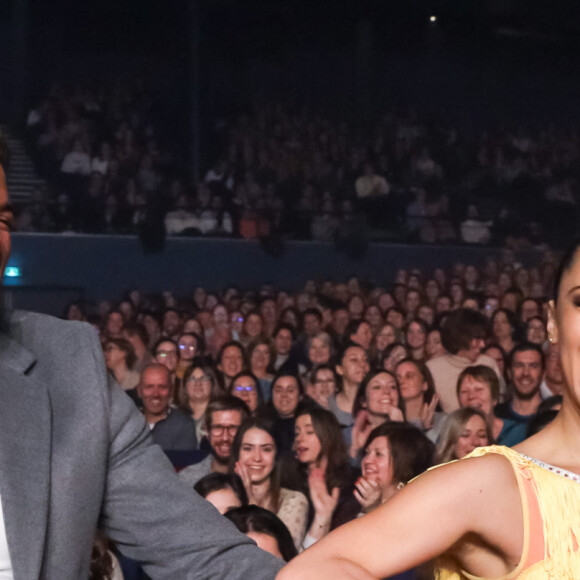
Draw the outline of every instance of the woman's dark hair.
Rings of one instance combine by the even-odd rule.
[[[245,488],[241,479],[237,474],[229,473],[226,474],[215,472],[207,475],[200,479],[192,488],[201,496],[206,499],[209,494],[214,492],[226,489],[231,489],[238,498],[243,506],[248,505],[248,500]]]
[[[363,448],[363,454],[372,442],[379,437],[387,437],[392,461],[393,477],[393,482],[405,484],[425,471],[433,465],[435,446],[418,428],[408,424],[399,422],[387,422],[377,427],[371,431]]]
[[[459,396],[461,385],[466,377],[470,377],[489,386],[492,401],[499,401],[500,393],[500,384],[499,379],[495,371],[491,368],[485,365],[467,366],[460,374],[457,379],[456,388],[457,395]]]
[[[360,411],[366,408],[366,390],[370,381],[377,376],[381,374],[386,374],[392,377],[395,381],[398,393],[398,407],[403,413],[403,417],[405,414],[405,404],[400,391],[399,383],[394,374],[387,370],[381,369],[373,370],[366,374],[358,388],[353,404],[352,415],[355,420]]]
[[[468,350],[474,338],[483,339],[487,336],[488,330],[488,321],[484,315],[474,310],[470,309],[460,308],[450,313],[445,319],[441,326],[441,340],[444,347],[450,354],[456,354],[462,350]]]
[[[556,271],[554,279],[553,296],[554,301],[557,302],[562,278],[565,272],[566,272],[572,267],[577,250],[580,248],[580,238],[576,238],[567,248],[562,257],[559,265]]]
[[[350,473],[349,458],[339,422],[333,413],[322,408],[310,407],[302,410],[296,415],[296,419],[301,416],[305,415],[309,415],[311,419],[314,431],[320,443],[321,449],[320,458],[326,457],[328,462],[325,479],[327,487],[329,491],[336,487],[342,488],[350,483]]]
[[[137,360],[136,354],[134,349],[132,345],[128,340],[121,338],[110,338],[105,341],[105,349],[108,344],[113,344],[122,351],[125,355],[125,362],[128,369],[132,370]]]
[[[500,353],[503,359],[504,363],[504,369],[508,368],[507,367],[507,356],[505,351],[502,346],[497,343],[493,342],[488,344],[482,349],[482,353],[485,354],[491,349],[493,348],[497,349]]]
[[[276,444],[274,429],[272,421],[264,417],[250,417],[242,422],[237,432],[231,447],[231,451],[229,467],[230,473],[234,473],[236,464],[239,460],[240,452],[244,436],[250,429],[257,429],[266,432],[272,439],[273,444],[276,449],[276,455],[272,471],[270,474],[270,492],[273,506],[278,509],[279,505],[281,485],[280,482],[280,470],[278,458],[278,450]]]
[[[108,537],[101,531],[97,531],[95,534],[92,548],[89,575],[89,580],[107,580],[112,577],[113,569],[113,561],[109,552],[112,551],[112,544]]]
[[[413,359],[411,356],[400,361],[395,368],[395,374],[398,367],[403,363],[413,364],[422,377],[423,382],[427,383],[427,389],[424,393],[424,402],[428,404],[431,403],[432,399],[436,392],[434,379],[430,370],[426,363],[422,360]]]
[[[297,551],[294,545],[291,534],[283,522],[274,514],[268,510],[255,505],[250,505],[230,510],[223,515],[231,521],[232,521],[239,531],[245,534],[249,532],[263,533],[274,538],[277,542],[279,550],[284,560],[288,562],[297,555]]]
[[[349,321],[345,331],[345,336],[348,340],[352,340],[351,336],[357,333],[361,325],[365,324],[370,326],[368,322],[362,318],[360,319],[356,319]]]

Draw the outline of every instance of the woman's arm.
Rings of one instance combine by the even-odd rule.
[[[490,456],[458,462],[430,471],[411,483],[391,500],[364,517],[338,528],[295,559],[278,574],[278,580],[315,580],[350,578],[365,580],[387,577],[405,571],[442,554],[461,547],[460,541],[469,531],[503,554],[507,574],[521,556],[523,541],[523,516],[517,483],[511,466],[502,456]]]

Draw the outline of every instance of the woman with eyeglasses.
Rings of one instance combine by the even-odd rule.
[[[187,370],[191,365],[194,359],[201,356],[203,352],[203,340],[201,336],[192,332],[182,333],[178,339],[179,359],[176,371],[176,376],[181,382]]]
[[[193,363],[186,371],[182,382],[178,390],[177,403],[183,410],[191,415],[196,425],[196,432],[198,443],[206,435],[205,426],[205,412],[207,407],[211,400],[223,393],[222,392],[214,372],[212,368],[206,365],[200,360],[194,360]]]
[[[233,377],[229,390],[229,394],[234,396],[244,401],[248,407],[252,415],[254,416],[259,408],[263,407],[263,397],[257,377],[248,371],[242,371]]]
[[[336,394],[337,386],[339,379],[337,374],[333,365],[329,364],[319,364],[314,367],[310,374],[306,394],[318,404],[325,409],[329,409],[329,399]]]

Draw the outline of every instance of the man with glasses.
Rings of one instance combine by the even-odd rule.
[[[207,406],[206,413],[206,431],[211,450],[210,454],[201,461],[182,470],[179,474],[180,478],[192,485],[192,486],[203,477],[214,472],[224,473],[228,472],[232,444],[239,427],[250,414],[247,406],[241,399],[231,396],[225,396],[216,399]]]

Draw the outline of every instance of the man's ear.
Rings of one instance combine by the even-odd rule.
[[[556,306],[554,300],[550,300],[548,304],[548,310],[547,308],[548,316],[547,329],[549,341],[553,343],[557,343],[559,338],[558,333],[558,328],[556,318]]]

